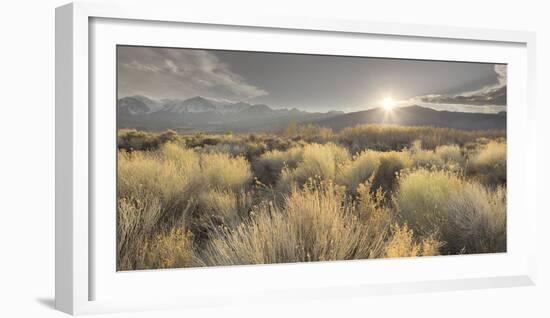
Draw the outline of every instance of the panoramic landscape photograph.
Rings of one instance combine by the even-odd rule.
[[[117,209],[116,213],[117,271],[218,266],[359,260],[389,258],[505,253],[507,249],[506,224],[507,151],[506,140],[507,104],[507,66],[503,64],[284,53],[134,46],[118,46],[117,51]]]

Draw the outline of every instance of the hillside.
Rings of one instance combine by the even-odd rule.
[[[336,131],[361,124],[394,124],[408,126],[429,126],[471,130],[490,129],[506,129],[506,112],[495,114],[471,113],[460,112],[440,111],[428,108],[417,106],[409,106],[394,109],[389,111],[379,108],[345,114],[326,119],[319,120],[311,122],[322,126],[330,128]]]

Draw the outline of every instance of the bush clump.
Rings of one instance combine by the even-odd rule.
[[[214,153],[212,154],[205,154],[201,156],[200,166],[200,170],[208,186],[213,188],[222,189],[238,190],[247,186],[252,181],[252,173],[248,161],[243,157],[238,157],[234,158],[224,153]]]
[[[294,169],[296,168],[297,164],[303,160],[304,151],[303,147],[294,147],[285,151],[273,150],[263,154],[259,158],[253,165],[256,176],[261,182],[268,185],[272,185],[276,183],[280,177],[283,168]]]
[[[285,167],[282,172],[277,187],[280,192],[286,193],[295,185],[304,185],[309,179],[326,180],[330,180],[334,181],[342,172],[343,166],[349,162],[349,154],[346,149],[332,143],[327,144],[309,144],[304,147],[303,152],[303,160],[297,163],[296,168]]]
[[[400,171],[409,168],[412,163],[407,153],[394,151],[384,152],[368,150],[361,153],[351,162],[342,168],[342,173],[337,180],[340,183],[346,185],[351,194],[357,190],[358,185],[372,178],[373,189],[381,188],[384,192],[389,193],[394,187],[396,177]]]
[[[506,183],[507,169],[506,159],[507,157],[507,148],[505,143],[492,141],[481,147],[480,151],[473,156],[468,163],[468,167],[467,172],[471,175],[475,176],[483,183],[491,185],[501,185]]]
[[[294,188],[281,208],[273,204],[263,204],[253,211],[253,216],[234,230],[220,230],[205,249],[201,257],[206,265],[231,265],[323,261],[356,259],[381,257],[384,253],[384,245],[387,231],[378,232],[376,227],[372,227],[366,222],[361,220],[354,206],[347,198],[343,189],[331,182],[307,183],[302,190]]]
[[[394,199],[398,214],[414,231],[424,237],[435,235],[445,244],[444,249],[447,253],[453,254],[462,253],[485,253],[489,251],[498,252],[505,251],[506,247],[506,215],[504,190],[500,189],[493,191],[474,181],[467,181],[451,172],[432,170],[418,170],[399,177],[399,189]]]

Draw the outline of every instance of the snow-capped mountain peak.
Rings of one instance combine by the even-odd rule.
[[[216,111],[216,107],[212,101],[202,97],[198,96],[189,99],[183,100],[171,100],[166,103],[163,110],[165,111],[179,113],[194,113],[211,112]]]
[[[165,100],[165,104],[163,111],[179,113],[179,114],[190,113],[201,113],[214,112],[222,114],[236,113],[252,109],[259,105],[252,105],[245,102],[234,102],[207,98],[198,96],[184,100]],[[261,105],[262,107],[271,109],[267,106]]]
[[[131,98],[138,100],[145,104],[149,109],[149,113],[158,111],[164,108],[164,104],[160,101],[141,95],[133,95],[135,96],[131,96]]]

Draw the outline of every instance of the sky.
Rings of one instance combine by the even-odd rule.
[[[220,100],[268,105],[273,108],[297,108],[302,110],[326,112],[332,110],[350,112],[359,111],[382,106],[384,100],[392,99],[397,106],[418,105],[440,110],[495,113],[506,109],[507,67],[500,64],[416,60],[361,57],[255,52],[124,46],[119,46],[117,50],[118,97],[141,95],[156,99],[185,99],[198,96]]]

